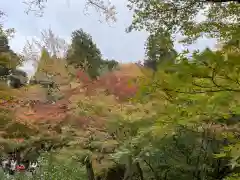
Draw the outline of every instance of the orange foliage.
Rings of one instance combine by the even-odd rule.
[[[16,112],[16,116],[19,121],[29,121],[33,123],[43,122],[46,121],[50,121],[59,122],[65,118],[67,114],[66,115],[67,110],[67,106],[63,105],[65,104],[60,105],[54,104],[47,104],[39,103],[41,104],[36,104],[31,107],[24,107],[18,108],[18,110]]]
[[[133,64],[122,64],[124,65],[120,65],[120,70],[111,72],[108,73],[103,76],[99,77],[97,80],[91,81],[87,74],[80,70],[77,74],[77,78],[84,84],[83,86],[86,90],[86,94],[89,95],[93,93],[98,89],[104,89],[106,93],[106,94],[110,94],[116,96],[117,99],[121,100],[125,100],[132,97],[136,94],[137,90],[137,86],[134,82],[134,81],[137,77],[142,76],[141,70],[140,69],[137,65]]]
[[[139,76],[141,76],[141,71],[137,65],[124,65],[120,66],[120,70],[108,73],[103,76],[99,77],[97,80],[91,81],[89,77],[82,71],[77,72],[77,77],[81,82],[82,86],[76,87],[72,89],[67,89],[63,92],[64,96],[64,99],[58,101],[54,104],[47,104],[40,101],[45,98],[41,89],[36,86],[35,88],[29,89],[30,91],[21,96],[21,100],[8,102],[2,102],[1,107],[13,108],[15,114],[16,120],[25,124],[36,124],[44,122],[48,123],[49,122],[55,123],[57,124],[66,119],[70,116],[72,121],[77,125],[82,128],[90,127],[94,127],[103,128],[105,122],[103,117],[87,117],[75,115],[71,114],[71,109],[67,106],[69,106],[69,99],[75,95],[82,94],[91,95],[95,93],[97,89],[103,89],[106,94],[113,95],[119,100],[125,100],[134,96],[138,90],[136,83],[130,83],[130,81],[135,79]],[[38,103],[35,102],[37,98]]]

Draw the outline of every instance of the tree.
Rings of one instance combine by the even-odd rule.
[[[36,67],[38,66],[39,54],[40,52],[40,55],[43,48],[47,49],[47,50],[51,57],[52,56],[53,56],[57,58],[64,58],[66,55],[68,47],[68,45],[65,40],[58,36],[54,34],[54,33],[50,28],[46,30],[44,30],[41,32],[41,36],[39,39],[35,38],[31,38],[33,39],[27,41],[23,49],[23,51],[22,53],[25,60],[34,63],[32,64]]]
[[[238,158],[240,154],[238,150],[239,146],[238,136],[233,134],[239,132],[239,128],[234,128],[239,122],[238,114],[240,113],[237,107],[239,106],[239,86],[238,82],[239,76],[239,51],[232,51],[233,46],[216,51],[212,51],[207,49],[201,53],[197,52],[187,59],[182,57],[178,63],[172,66],[176,69],[175,73],[167,73],[168,66],[160,66],[157,71],[155,77],[147,76],[143,78],[140,84],[141,89],[139,99],[133,102],[132,107],[125,107],[121,109],[121,114],[116,111],[110,123],[115,127],[109,128],[120,145],[117,149],[114,157],[116,162],[126,164],[126,168],[131,168],[126,172],[128,177],[136,180],[142,173],[145,180],[151,179],[160,180],[158,179],[172,180],[177,178],[181,180],[200,179],[222,180],[234,175],[239,178]],[[235,117],[235,124],[230,125],[229,120]],[[140,169],[136,167],[138,162]]]
[[[9,33],[5,31],[0,27],[0,78],[7,82],[9,86],[16,88],[20,87],[22,85],[26,84],[27,78],[27,76],[25,72],[18,70],[15,69],[22,64],[24,60],[23,57],[17,54],[13,51],[10,49],[9,42]],[[19,71],[20,73],[20,74],[18,73]]]
[[[72,43],[70,49],[68,50],[67,59],[68,64],[73,65],[77,68],[80,68],[87,72],[91,78],[94,78],[98,76],[98,70],[101,64],[102,60],[101,53],[94,42],[93,41],[91,36],[83,31],[82,29],[78,30],[77,30],[72,33]]]
[[[238,27],[239,17],[240,12],[239,8],[239,4],[235,1],[222,1],[219,3],[213,0],[197,1],[193,0],[185,1],[174,1],[170,2],[166,0],[158,1],[152,0],[148,1],[140,0],[129,0],[129,8],[135,11],[133,21],[131,25],[128,29],[128,31],[134,30],[139,30],[144,29],[151,32],[155,32],[160,29],[168,32],[172,35],[180,32],[183,36],[187,36],[184,42],[193,43],[196,39],[204,35],[208,37],[212,37],[216,38],[220,40],[229,40],[230,36],[235,32]],[[206,19],[199,22],[195,20],[198,19],[200,14],[204,15]]]
[[[65,40],[61,38],[54,34],[54,33],[50,28],[47,30],[43,30],[41,33],[41,40],[33,39],[34,44],[40,49],[44,48],[43,47],[47,49],[50,55],[54,57],[65,57],[67,52],[68,46],[68,45],[65,41]]]
[[[144,62],[144,66],[145,66],[154,70],[155,72],[156,70],[158,65],[162,63],[171,63],[171,64],[175,63],[175,59],[177,55],[177,53],[174,48],[173,42],[172,42],[170,34],[168,34],[165,32],[158,31],[158,32],[149,36],[146,43],[146,58],[147,58]]]
[[[107,21],[108,20],[116,20],[116,10],[114,5],[108,0],[86,0],[86,4],[88,8],[89,5],[96,9],[99,13],[105,15]],[[42,10],[45,8],[46,4],[49,0],[26,0],[25,3],[28,7],[28,11],[27,12],[33,11],[39,13],[40,11],[40,15],[42,14]],[[239,3],[239,0],[206,0],[200,2],[207,3],[220,3],[231,2],[235,2]],[[130,5],[134,5],[133,4],[137,5],[137,3],[141,3],[141,1],[139,1],[129,0]],[[175,4],[178,5],[181,3],[175,2],[171,2],[171,4],[175,6]],[[173,9],[174,11],[176,10],[174,9]],[[137,6],[140,7],[142,6]]]
[[[109,71],[113,70],[117,67],[119,63],[117,61],[113,60],[103,60],[102,64],[107,66],[107,67]]]
[[[100,76],[106,73],[110,72],[114,70],[118,67],[118,62],[114,60],[102,60],[99,70],[99,72],[98,70]]]
[[[85,7],[87,11],[88,7],[93,7],[99,14],[104,16],[107,21],[116,21],[116,15],[115,6],[111,4],[112,3],[108,0],[86,0],[86,5]],[[41,16],[48,0],[27,0],[23,2],[28,6],[27,13],[28,13],[32,11],[36,13],[36,14]]]
[[[22,58],[10,49],[8,38],[6,34],[1,34],[0,32],[0,66],[8,68],[15,68],[20,65],[22,64],[23,60]],[[0,30],[1,32],[1,28]]]
[[[50,55],[47,49],[45,48],[43,48],[41,54],[41,55],[38,66],[36,73],[38,72],[43,73],[44,73],[46,77],[45,78],[49,76],[51,76],[52,66],[53,68],[53,63]]]
[[[0,66],[7,68],[15,68],[23,63],[23,58],[19,55],[12,51],[9,45],[9,38],[13,37],[14,29],[4,29],[3,25],[0,24]],[[1,12],[0,14],[0,18],[2,16]]]
[[[24,46],[23,53],[24,58],[28,61],[32,61],[36,67],[36,71],[35,75],[40,76],[42,76],[43,79],[51,76],[56,76],[60,74],[65,77],[66,73],[63,72],[66,67],[66,62],[64,58],[65,58],[68,47],[68,45],[65,41],[65,40],[61,38],[54,34],[54,32],[50,29],[46,30],[41,31],[41,38],[39,39],[34,38],[30,41],[27,41],[26,45]],[[41,55],[39,59],[39,51]]]
[[[1,35],[0,38],[0,52],[5,52],[9,51],[10,48],[9,45],[8,39],[6,35]]]

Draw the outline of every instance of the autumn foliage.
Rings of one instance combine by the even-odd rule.
[[[86,94],[89,95],[95,92],[97,91],[95,90],[102,89],[106,94],[107,95],[114,95],[117,99],[122,100],[126,100],[133,97],[137,92],[137,86],[135,82],[140,75],[140,70],[138,66],[133,64],[128,64],[130,65],[122,65],[122,66],[121,70],[110,72],[96,79],[98,80],[91,80],[87,75],[87,74],[80,70],[77,74],[77,77],[82,84],[83,82],[83,87],[86,91]]]
[[[137,86],[134,82],[140,73],[138,71],[134,76],[128,74],[129,70],[128,68],[134,68],[138,70],[138,67],[135,65],[129,64],[131,65],[123,65],[121,70],[110,72],[100,77],[95,80],[91,80],[86,73],[80,70],[77,72],[76,77],[80,85],[74,88],[65,89],[62,93],[64,94],[64,98],[60,100],[53,104],[43,103],[47,97],[43,96],[44,92],[42,88],[37,86],[32,86],[25,89],[20,89],[18,93],[22,92],[17,101],[5,101],[1,103],[1,107],[13,111],[15,116],[16,120],[19,121],[30,124],[38,124],[45,121],[46,122],[53,121],[51,122],[59,123],[67,118],[71,116],[74,121],[86,125],[90,123],[91,120],[95,124],[100,124],[103,122],[100,117],[95,116],[73,115],[71,109],[70,104],[72,103],[70,99],[72,98],[84,96],[95,96],[100,91],[105,96],[113,96],[118,101],[125,101],[135,95],[137,91]]]

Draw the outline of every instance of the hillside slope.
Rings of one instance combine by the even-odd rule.
[[[12,111],[12,121],[10,121],[2,129],[4,133],[3,139],[10,133],[9,128],[12,134],[6,138],[12,138],[11,143],[15,142],[14,139],[19,138],[25,138],[24,144],[17,143],[17,146],[25,146],[26,149],[39,143],[43,144],[50,141],[55,146],[59,148],[58,153],[58,158],[62,159],[70,159],[77,156],[79,158],[88,152],[92,152],[93,165],[96,172],[100,172],[114,164],[111,160],[109,154],[113,152],[118,143],[108,132],[106,122],[112,119],[120,108],[130,104],[126,100],[131,97],[133,97],[138,88],[130,81],[142,75],[140,69],[134,64],[120,66],[120,70],[108,73],[94,81],[89,80],[86,74],[82,72],[77,74],[78,83],[74,83],[70,86],[58,87],[63,95],[62,99],[53,104],[46,103],[46,91],[42,88],[38,86],[30,86],[25,89],[18,90],[18,92],[23,94],[17,98],[21,102],[21,106],[18,101],[15,101],[14,109],[6,108]],[[17,131],[23,131],[19,128],[25,128],[24,133],[13,134]],[[9,144],[4,141],[4,147],[9,148]]]

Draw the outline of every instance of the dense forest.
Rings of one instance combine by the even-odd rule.
[[[2,163],[1,179],[6,179],[6,173],[11,174],[15,179],[24,180],[30,179],[63,180],[183,180],[240,180],[240,145],[239,141],[240,131],[239,123],[240,117],[240,3],[236,1],[192,0],[169,0],[128,0],[128,8],[134,11],[132,24],[127,28],[128,34],[135,30],[145,30],[150,33],[145,46],[146,53],[144,63],[121,64],[114,60],[104,59],[93,38],[81,28],[72,32],[71,45],[66,45],[51,29],[43,31],[41,41],[28,42],[25,53],[19,54],[13,51],[9,45],[9,39],[15,31],[4,28],[4,24],[0,25],[0,76],[3,77],[0,82],[0,152]],[[201,37],[213,38],[217,40],[218,46],[215,50],[207,48],[201,52],[197,49],[189,56],[188,50],[180,53],[174,49],[174,42],[178,33],[184,37],[180,42],[184,44],[193,44]],[[14,85],[10,86],[7,80],[11,71],[16,71],[21,64],[28,60],[36,58],[31,50],[32,45],[39,48],[41,53],[36,61],[36,73],[27,81],[20,79],[27,76],[24,72],[14,76]],[[87,5],[97,8],[98,12],[104,14],[107,21],[118,21],[115,17],[117,10],[113,5],[100,0],[87,0]],[[29,12],[36,8],[38,12],[44,13],[45,0],[28,0]],[[10,157],[18,164],[13,167],[4,165],[3,160]],[[196,19],[200,12],[206,18],[199,23]],[[31,164],[37,162],[37,167]],[[19,165],[23,165],[22,171]],[[31,176],[27,172],[33,172]],[[5,15],[1,13],[0,17]]]

